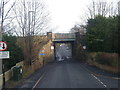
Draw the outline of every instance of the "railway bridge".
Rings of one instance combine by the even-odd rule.
[[[61,44],[65,44],[69,45],[70,48],[72,52],[71,51],[73,57],[74,49],[74,43],[76,39],[76,34],[74,33],[56,33],[48,32],[47,34],[48,38],[52,41],[52,46],[54,49],[54,56],[56,61],[56,57],[57,47]]]

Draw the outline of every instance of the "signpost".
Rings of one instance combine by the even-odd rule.
[[[52,51],[54,48],[54,46],[51,46]]]
[[[0,42],[0,51],[3,51],[7,49],[7,44],[5,42],[1,41]]]
[[[42,54],[43,53],[46,51],[42,50]]]
[[[9,51],[5,51],[7,48],[8,47],[6,43],[2,41],[0,41],[0,59],[4,59],[9,58]],[[4,61],[2,61],[2,67],[3,79],[3,85],[2,87],[4,90],[5,86],[5,74],[4,65]]]
[[[46,54],[42,53],[40,55],[44,56]]]
[[[45,50],[44,49],[40,52],[43,52],[39,54],[43,56],[43,67],[44,65],[44,60]]]
[[[0,51],[0,59],[5,59],[9,58],[9,51]]]
[[[83,46],[84,51],[86,48],[86,46]]]

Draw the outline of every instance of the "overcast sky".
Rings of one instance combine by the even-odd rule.
[[[76,24],[84,24],[83,21],[87,12],[87,5],[88,7],[93,0],[46,0],[42,0],[46,5],[46,7],[48,10],[50,14],[50,27],[53,31],[54,29],[54,32],[69,32],[70,29]],[[116,3],[116,2],[120,1],[120,0],[102,0],[104,1]],[[38,1],[42,1],[40,0],[35,0]],[[95,1],[100,1],[98,0],[94,0]],[[29,1],[31,0],[27,0]]]
[[[92,0],[45,0],[45,4],[46,3],[51,16],[51,24],[53,29],[54,27],[56,33],[57,32],[68,32],[74,25],[78,23],[82,23],[83,22],[81,18],[84,18],[84,14],[86,13],[86,9],[87,5],[89,5]],[[112,2],[110,1],[114,2],[116,2],[119,0],[104,0],[102,1]],[[94,0],[96,1],[98,0]]]

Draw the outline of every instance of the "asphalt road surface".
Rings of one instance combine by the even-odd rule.
[[[57,61],[61,61],[67,58],[68,59],[72,57],[72,53],[70,45],[66,44],[61,44],[60,47],[56,48],[56,53]]]
[[[66,61],[56,62],[51,64],[47,69],[42,76],[41,80],[38,82],[34,88],[105,88],[109,90],[108,88],[117,88],[118,86],[118,81],[116,80],[106,78],[98,77],[93,74],[88,72],[85,68],[84,66],[84,69],[82,63],[80,63],[70,60],[72,61],[68,60],[70,61],[64,60]]]
[[[24,84],[20,85],[19,88],[101,88],[107,90],[113,90],[109,88],[117,88],[118,88],[118,84],[119,80],[110,78],[108,78],[100,76],[96,76],[96,75],[92,73],[87,70],[89,68],[90,70],[90,66],[86,65],[86,64],[75,60],[71,58],[63,58],[63,60],[59,60],[48,64],[41,69],[39,70],[26,80]],[[65,50],[65,47],[67,46],[62,45],[58,54],[62,53],[61,55],[67,56],[66,55],[70,56],[67,53],[68,49]],[[61,50],[64,49],[63,53]],[[97,69],[95,71],[99,72],[101,71],[97,71]],[[115,89],[117,90],[119,89]]]
[[[47,65],[40,69],[28,78],[24,83],[17,87],[18,88],[104,88],[106,90],[114,90],[112,89],[108,89],[111,88],[118,88],[118,80],[116,79],[108,78],[100,76],[97,76],[92,73],[88,71],[87,72],[87,67],[90,67],[85,65],[84,63],[76,61],[72,59],[66,59],[62,61],[58,61],[47,64]],[[117,90],[119,89],[114,89]]]

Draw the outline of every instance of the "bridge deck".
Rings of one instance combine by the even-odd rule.
[[[75,38],[75,33],[53,33],[52,36],[52,41],[75,41],[76,37]]]

